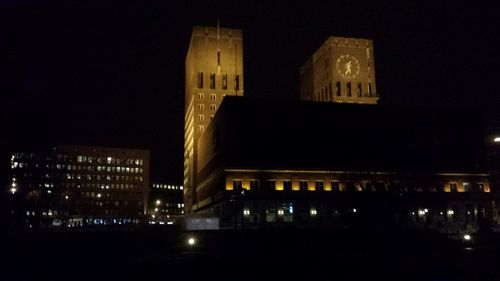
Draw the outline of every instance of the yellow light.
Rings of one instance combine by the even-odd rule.
[[[283,180],[276,180],[275,185],[275,190],[278,191],[283,191],[284,189]]]

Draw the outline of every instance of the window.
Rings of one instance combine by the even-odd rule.
[[[227,90],[227,74],[226,74],[222,76],[222,89]]]
[[[328,92],[329,100],[333,100],[332,91],[332,86],[331,81],[328,86]]]
[[[204,98],[204,93],[198,93],[198,99],[203,100]]]
[[[268,180],[266,183],[268,190],[275,190],[276,182],[272,180]]]
[[[215,79],[215,75],[213,72],[210,76],[210,89],[215,89],[216,85],[215,87],[216,84]]]
[[[301,180],[299,183],[299,187],[301,191],[307,191],[308,187],[308,182],[305,180]]]
[[[287,180],[283,181],[283,186],[285,191],[291,191],[292,189],[292,182],[290,180]]]
[[[198,116],[198,120],[200,121],[204,121],[204,115],[203,114],[199,114]]]
[[[362,97],[362,83],[358,83],[357,88],[357,95],[358,97]]]
[[[233,180],[233,190],[241,190],[242,188],[242,180]]]
[[[215,101],[216,99],[216,94],[210,94],[210,99],[211,101]]]
[[[368,96],[371,97],[372,95],[372,88],[371,83],[368,83]]]
[[[216,109],[216,105],[214,104],[210,104],[209,108],[211,109],[209,110],[215,111]]]
[[[477,191],[480,192],[484,192],[484,184],[482,183],[478,183],[477,186]]]
[[[336,82],[336,94],[337,96],[341,96],[341,85],[340,81],[338,82]]]
[[[203,72],[199,72],[197,78],[197,82],[198,88],[202,88],[204,87],[203,82]]]
[[[214,115],[210,115],[210,119],[211,121],[214,117]]]
[[[220,65],[220,52],[218,49],[217,54],[217,65]]]
[[[198,109],[201,111],[205,110],[204,109],[204,104],[198,104]]]
[[[453,192],[457,192],[457,183],[450,183],[450,191]]]
[[[471,184],[468,182],[464,182],[463,184],[464,192],[470,192],[471,190]]]
[[[354,182],[348,182],[344,183],[346,184],[346,190],[350,192],[354,192],[355,190],[355,186]]]
[[[259,186],[259,181],[257,180],[250,180],[250,189],[253,190],[257,189]]]
[[[347,85],[347,89],[346,87],[347,92],[347,96],[350,97],[352,96],[352,93],[351,82],[348,82]]]
[[[333,191],[338,192],[340,191],[340,183],[337,181],[332,181],[331,183],[332,189]]]
[[[238,91],[240,86],[239,85],[239,81],[240,83],[239,79],[239,75],[235,75],[235,85],[234,87],[235,91]]]
[[[198,130],[199,132],[203,132],[204,130],[204,126],[202,125],[198,125]]]
[[[317,191],[323,191],[324,189],[324,182],[322,181],[316,181],[315,183],[315,187]]]

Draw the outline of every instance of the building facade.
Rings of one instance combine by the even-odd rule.
[[[499,224],[499,199],[496,192],[490,187],[489,177],[483,157],[482,136],[478,124],[477,114],[452,110],[323,103],[311,102],[280,102],[231,97],[225,99],[214,119],[199,140],[197,202],[193,207],[194,211],[219,217],[222,227],[376,227],[426,228],[453,233],[472,233],[482,227]],[[325,119],[343,122],[324,122]],[[258,115],[247,116],[258,111]]]
[[[59,146],[46,151],[14,153],[11,158],[12,180],[10,191],[13,204],[12,214],[16,225],[32,227],[54,226],[73,227],[96,225],[119,224],[129,224],[136,223],[146,214],[149,182],[149,151],[145,150],[118,148],[82,146]]]
[[[374,58],[373,41],[368,39],[336,37],[329,37],[325,42],[300,69],[300,96],[301,100],[329,102],[335,102],[377,104],[379,98],[376,90],[375,67]]]
[[[149,195],[148,212],[149,217],[148,219],[150,224],[168,225],[181,224],[183,220],[184,214],[183,189],[182,185],[169,184],[156,179],[152,181]]]
[[[190,212],[193,204],[197,201],[195,188],[196,184],[196,158],[197,153],[196,142],[200,135],[204,132],[210,121],[214,116],[224,96],[243,96],[244,92],[243,65],[243,39],[241,30],[216,27],[194,26],[185,64],[185,110],[184,151],[184,199],[186,211]]]

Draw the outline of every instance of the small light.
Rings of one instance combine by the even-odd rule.
[[[280,216],[284,215],[284,211],[281,209],[278,210],[278,215]]]
[[[154,211],[157,212],[158,212],[158,208],[155,208]]]
[[[493,142],[498,143],[500,142],[500,137],[495,137],[493,141]]]
[[[12,187],[10,190],[11,193],[14,194],[18,191],[17,190],[15,187]]]
[[[464,240],[468,241],[471,240],[471,236],[468,234],[466,234],[463,236]]]
[[[156,206],[158,206],[162,203],[161,202],[160,200],[156,200]]]
[[[447,211],[448,216],[449,215],[453,215],[454,213],[454,211],[450,209],[450,210]]]
[[[101,198],[102,195],[99,193],[97,195],[98,198]]]
[[[194,246],[196,243],[196,239],[194,237],[190,237],[187,241],[188,245],[190,246]]]
[[[65,199],[68,200],[69,198],[68,194],[67,196],[66,194]]]
[[[249,216],[250,214],[250,210],[248,209],[244,209],[243,212],[244,216]]]
[[[426,207],[424,210],[425,213],[428,213],[429,211]]]

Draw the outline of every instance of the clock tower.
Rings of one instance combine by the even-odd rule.
[[[301,100],[308,100],[325,102],[354,103],[377,104],[379,98],[376,91],[374,58],[373,51],[373,41],[368,39],[336,37],[330,37],[313,55],[300,69],[300,87]]]

